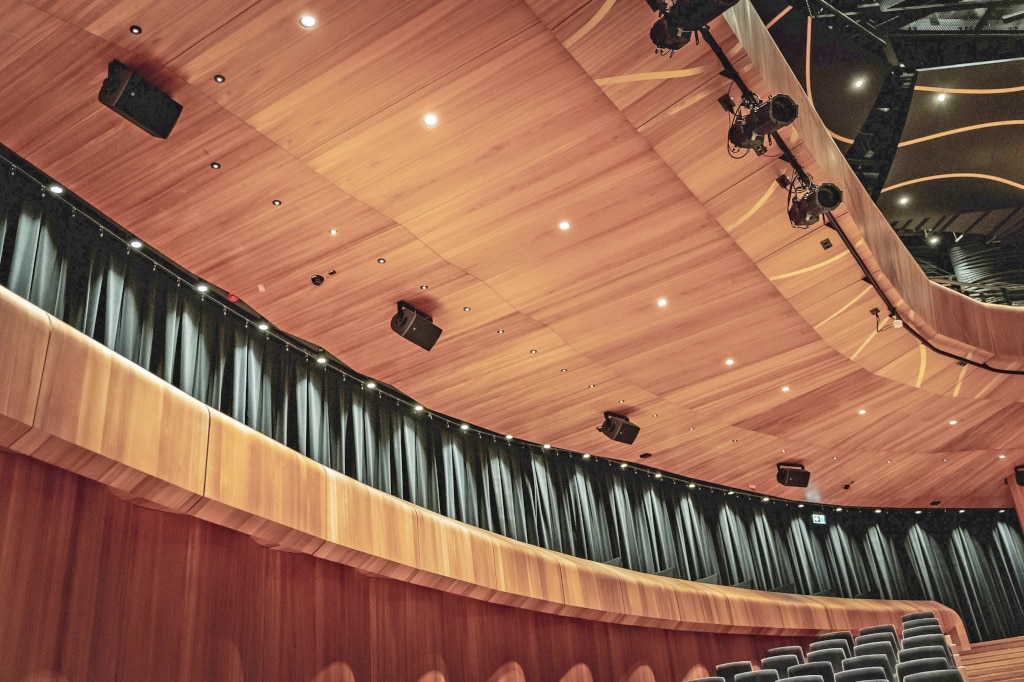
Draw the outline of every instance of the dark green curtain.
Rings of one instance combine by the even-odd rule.
[[[957,513],[854,510],[828,514],[828,525],[810,523],[811,508],[700,486],[694,488],[668,477],[659,480],[642,468],[619,469],[617,463],[523,444],[475,430],[463,431],[446,418],[409,410],[410,401],[367,388],[355,375],[317,364],[300,347],[261,331],[189,285],[132,250],[115,237],[116,226],[101,227],[18,171],[0,176],[0,284],[210,406],[339,472],[430,510],[515,539],[595,561],[615,561],[630,569],[767,590],[937,600],[959,610],[974,641],[1024,635],[1024,542],[1015,514],[988,509]]]

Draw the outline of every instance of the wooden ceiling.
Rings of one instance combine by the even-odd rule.
[[[393,385],[431,409],[519,438],[614,459],[640,461],[684,476],[790,498],[848,505],[1005,507],[1012,503],[1004,479],[1024,457],[1024,378],[959,363],[923,347],[906,329],[877,331],[870,309],[884,306],[835,232],[825,227],[794,231],[785,215],[785,192],[773,180],[788,167],[773,157],[731,159],[726,152],[727,117],[716,100],[730,88],[708,46],[691,44],[671,57],[655,55],[646,33],[655,17],[640,0],[445,0],[384,11],[368,3],[214,0],[201,4],[0,0],[0,140],[158,250],[209,282],[238,295],[280,329],[318,344],[355,369]],[[812,176],[841,184],[847,198],[837,218],[897,302],[901,315],[942,347],[1004,367],[1024,367],[1024,316],[934,292],[864,193],[838,165],[836,149],[793,80],[801,120],[782,135]],[[185,106],[169,140],[154,139],[96,102],[110,60],[126,62]],[[764,96],[793,76],[761,44],[758,66],[723,18],[711,29],[752,89]],[[400,298],[430,313],[445,333],[429,354],[389,331],[389,321]],[[596,431],[605,410],[622,411],[643,429],[632,447],[610,441]],[[784,488],[775,482],[775,462],[802,461],[812,473],[809,489]],[[301,29],[297,19],[308,11],[319,19],[315,29]],[[312,287],[309,276],[333,271],[322,287]],[[428,111],[440,117],[434,129],[421,121]],[[732,12],[750,19],[743,3]]]

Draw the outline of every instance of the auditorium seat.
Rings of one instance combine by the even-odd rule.
[[[943,635],[942,631],[940,627],[936,625],[923,625],[903,629],[903,638],[929,634],[934,634]]]
[[[844,661],[844,670],[866,669],[882,668],[885,672],[885,677],[890,680],[895,680],[895,665],[892,664],[886,655],[882,654],[868,654],[849,658]]]
[[[690,681],[692,682],[726,682],[725,678],[718,676],[712,676],[710,677],[705,677]]]
[[[807,662],[826,662],[830,664],[834,672],[839,672],[843,670],[843,662],[847,656],[842,649],[836,648],[829,648],[816,651],[812,651],[807,654]]]
[[[810,651],[817,651],[825,649],[841,649],[847,657],[852,655],[852,644],[848,644],[845,639],[831,639],[829,640],[823,640],[811,643],[809,646]]]
[[[750,661],[737,661],[716,665],[716,674],[721,677],[725,678],[726,682],[735,682],[735,676],[740,673],[753,671],[753,667]]]
[[[802,647],[793,645],[795,646],[785,646],[772,648],[766,651],[766,656],[774,656],[790,654],[797,657],[799,663],[805,663],[804,653]]]
[[[784,678],[780,678],[779,682],[828,682],[823,679],[821,675],[816,675],[812,674],[810,675],[802,675]]]
[[[850,650],[851,650],[854,645],[854,637],[850,631],[838,631],[821,634],[817,637],[817,641],[823,641],[836,639],[840,639],[846,641]]]
[[[962,675],[958,670],[952,669],[947,670],[922,672],[912,674],[904,678],[904,682],[965,682]]]
[[[878,667],[876,668],[861,668],[839,672],[835,676],[836,682],[890,682],[883,668]]]
[[[877,633],[859,636],[855,640],[855,645],[868,644],[878,642],[886,642],[890,643],[894,651],[898,650],[900,646],[895,634],[888,632]]]
[[[939,657],[918,659],[899,663],[896,668],[898,680],[902,682],[906,676],[916,673],[930,671],[951,669],[945,657]]]
[[[929,647],[934,646],[942,647],[944,655],[953,667],[954,663],[952,653],[946,644],[944,636],[932,634],[933,635],[921,635],[902,639],[902,649],[904,650],[927,646]]]
[[[905,631],[909,628],[914,628],[929,625],[940,627],[941,625],[937,618],[923,618],[903,623],[903,630]]]
[[[866,635],[887,632],[892,633],[895,638],[897,633],[895,626],[891,624],[881,624],[860,629],[859,633],[861,636]]]
[[[834,682],[835,678],[835,672],[831,664],[826,661],[817,661],[799,664],[789,668],[788,673],[789,677],[814,676],[822,677],[822,682]],[[779,678],[783,680],[788,678]]]
[[[856,656],[879,654],[885,655],[894,669],[898,662],[897,653],[897,649],[893,646],[891,642],[872,642],[874,643],[861,644],[855,645],[853,655]]]
[[[926,658],[941,657],[945,659],[948,658],[948,648],[944,645],[940,646],[934,645],[932,646],[921,646],[902,649],[897,653],[898,662],[904,662]]]
[[[930,611],[925,612],[921,612],[904,615],[901,619],[905,628],[908,621],[912,621],[917,620],[928,618],[935,618],[935,614]]]
[[[734,677],[735,682],[776,682],[779,678],[777,671],[773,669],[760,670],[740,673]]]
[[[762,669],[770,669],[775,670],[779,678],[787,676],[789,667],[797,665],[801,662],[796,655],[790,654],[784,654],[767,657],[760,660]]]

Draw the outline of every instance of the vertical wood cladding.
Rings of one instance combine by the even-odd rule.
[[[118,498],[101,485],[27,457],[0,451],[0,679],[4,682],[153,681],[197,681],[308,680],[316,682],[425,681],[679,681],[702,676],[717,662],[760,657],[765,649],[783,642],[782,638],[681,632],[625,626],[558,616],[484,602],[371,575],[311,556],[266,549],[242,534],[185,515],[139,507]]]

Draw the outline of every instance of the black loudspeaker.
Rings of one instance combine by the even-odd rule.
[[[1015,466],[1014,470],[1015,472],[1015,479],[1018,486],[1024,487],[1024,466]]]
[[[417,310],[404,301],[398,301],[398,311],[391,320],[391,327],[397,334],[428,351],[434,346],[442,332],[440,328],[433,324],[431,317],[422,312]]]
[[[782,485],[792,487],[807,487],[809,482],[810,474],[802,465],[796,464],[778,464],[777,481]]]
[[[182,106],[129,68],[115,60],[108,65],[108,76],[104,81],[99,94],[99,101],[153,136],[166,139],[179,118],[182,110]]]
[[[638,426],[630,422],[628,418],[624,416],[610,412],[604,412],[605,419],[602,425],[598,430],[612,440],[628,444],[632,444],[635,440],[640,430]]]

